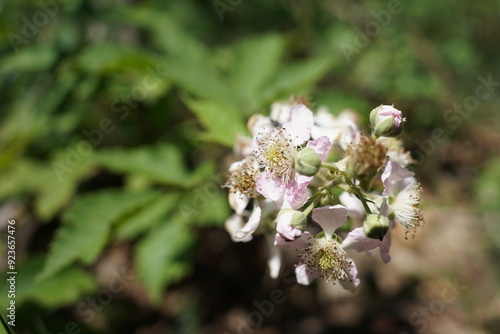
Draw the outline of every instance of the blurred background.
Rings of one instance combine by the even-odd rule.
[[[437,333],[500,333],[500,212],[499,53],[500,1],[325,0],[309,1],[219,0],[207,1],[71,0],[0,1],[0,272],[7,273],[7,221],[15,219],[16,257],[16,333],[205,333],[210,334]],[[235,134],[246,132],[245,122],[252,113],[268,114],[271,102],[294,95],[308,95],[316,107],[325,105],[335,114],[349,107],[359,112],[366,127],[369,110],[381,104],[394,104],[408,118],[402,139],[417,161],[413,168],[424,189],[424,214],[426,222],[414,239],[405,240],[402,232],[394,236],[390,264],[383,264],[378,256],[355,256],[363,284],[355,294],[321,282],[298,288],[292,276],[295,254],[290,254],[282,278],[271,280],[266,267],[267,247],[262,237],[245,244],[232,243],[223,226],[230,213],[226,189],[220,189],[231,157]],[[0,280],[0,308],[4,317],[9,302],[6,275]]]

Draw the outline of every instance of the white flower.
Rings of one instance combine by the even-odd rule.
[[[311,133],[311,137],[314,139],[324,136],[328,137],[333,145],[338,145],[345,151],[348,146],[350,145],[354,138],[359,132],[359,130],[356,124],[356,114],[350,110],[346,110],[342,112],[336,117],[331,114],[326,107],[320,107],[314,117],[314,126]]]
[[[383,195],[387,196],[387,202],[389,209],[388,217],[392,219],[403,227],[406,233],[414,236],[416,230],[423,222],[422,210],[420,209],[422,189],[414,177],[414,174],[395,162],[389,161],[383,173],[381,178],[384,185],[384,190]]]
[[[351,291],[355,290],[359,284],[359,280],[357,277],[357,269],[353,261],[347,257],[346,253],[339,242],[339,237],[335,235],[335,231],[347,221],[347,212],[346,208],[340,205],[327,206],[314,209],[312,215],[313,220],[320,225],[324,233],[324,237],[318,238],[312,238],[309,232],[304,232],[300,238],[290,242],[286,241],[277,233],[275,244],[279,245],[300,246],[305,246],[302,251],[299,263],[296,268],[297,283],[307,285],[317,278],[321,278],[334,283],[338,280],[343,287]]]
[[[389,158],[389,160],[397,163],[403,167],[405,167],[415,162],[414,161],[411,156],[410,152],[404,150],[403,143],[400,139],[389,137],[380,137],[376,139],[376,142],[380,143],[388,149],[386,154]]]

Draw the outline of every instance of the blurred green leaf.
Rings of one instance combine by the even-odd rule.
[[[24,47],[17,52],[4,57],[3,58],[0,63],[0,75],[12,72],[17,72],[22,73],[40,71],[45,71],[52,67],[57,58],[57,52],[49,46],[42,46],[38,47]]]
[[[160,225],[150,231],[147,236],[142,239],[135,248],[135,257],[136,269],[141,280],[147,289],[149,297],[155,302],[161,301],[162,292],[165,287],[181,278],[189,272],[190,268],[189,262],[180,257],[192,246],[196,236],[190,231],[189,227],[178,215],[169,219],[164,220]]]
[[[46,168],[43,178],[40,178],[40,182],[37,186],[37,195],[35,203],[35,209],[39,216],[43,220],[49,220],[62,208],[71,200],[80,182],[90,176],[95,168],[95,163],[92,158],[90,151],[87,155],[82,155],[76,151],[79,147],[70,145],[66,149],[55,152],[54,157],[49,167]],[[91,151],[90,143],[87,143]]]
[[[43,270],[37,278],[41,280],[53,275],[76,260],[80,260],[85,264],[90,264],[98,257],[108,239],[111,226],[125,216],[134,212],[159,196],[158,192],[130,193],[115,189],[91,193],[80,196],[73,206],[64,213],[63,222],[51,244],[50,251]]]
[[[284,41],[282,37],[278,35],[265,35],[245,40],[235,46],[235,62],[230,74],[231,78],[232,86],[239,96],[240,103],[241,107],[245,107],[247,112],[254,112],[256,107],[260,105],[265,83],[274,76],[279,67],[284,49]]]
[[[156,56],[138,48],[126,44],[106,43],[91,45],[82,51],[77,57],[76,62],[79,67],[85,71],[95,74],[102,74],[108,72],[122,71],[132,69],[141,70],[141,71],[148,67],[155,67],[157,63]]]
[[[207,130],[202,136],[202,138],[208,141],[212,141],[228,147],[232,147],[234,143],[234,139],[237,134],[245,134],[247,131],[240,113],[231,107],[216,101],[208,100],[197,100],[184,98],[184,101],[192,112],[193,111],[198,118],[200,122]]]
[[[46,172],[46,169],[40,164],[27,159],[20,159],[15,165],[1,172],[0,173],[0,200],[14,196],[37,188],[38,186],[43,180],[40,176]]]
[[[475,199],[481,211],[500,214],[500,205],[499,207],[500,199],[500,158],[495,158],[490,161],[477,180],[475,188]]]
[[[167,13],[156,13],[144,7],[138,10],[125,11],[125,19],[135,22],[146,28],[152,32],[154,41],[156,45],[167,53],[161,65],[166,67],[169,77],[178,85],[190,93],[202,98],[209,98],[229,104],[233,105],[237,104],[233,89],[227,85],[221,74],[217,71],[212,59],[212,54],[210,50],[193,36],[179,27]]]
[[[212,225],[217,226],[223,226],[225,221],[230,214],[230,210],[227,198],[227,193],[218,190],[214,193],[208,190],[210,186],[206,187],[202,185],[199,188],[195,188],[190,192],[185,193],[182,198],[179,205],[179,209],[181,216],[186,223],[202,226]]]
[[[93,277],[88,273],[82,269],[77,267],[69,267],[53,276],[50,280],[38,281],[34,280],[35,275],[43,268],[43,260],[42,256],[37,256],[19,265],[17,269],[18,273],[15,277],[16,291],[15,301],[18,308],[27,302],[34,302],[43,307],[53,309],[72,304],[76,302],[84,296],[91,293],[97,289],[97,285]],[[3,296],[7,296],[7,292],[9,288],[9,284],[2,284],[0,290]],[[2,298],[0,303],[3,310],[9,301],[7,298]],[[4,275],[1,282],[5,282],[10,275]]]
[[[332,59],[327,56],[313,58],[302,62],[293,63],[287,66],[283,66],[278,73],[275,80],[268,87],[265,92],[265,96],[263,100],[269,103],[279,98],[287,98],[291,95],[301,94],[305,90],[309,89],[322,78],[325,77],[332,65]]]
[[[156,198],[135,214],[126,217],[118,224],[116,233],[119,239],[130,239],[135,237],[139,234],[144,232],[157,224],[160,220],[162,218],[174,209],[178,202],[179,198],[179,193],[169,193]]]
[[[182,155],[178,147],[170,144],[159,144],[155,146],[132,149],[104,149],[96,153],[96,160],[99,164],[108,169],[120,173],[128,173],[140,175],[157,182],[169,185],[184,187],[189,184],[189,175],[186,170]]]

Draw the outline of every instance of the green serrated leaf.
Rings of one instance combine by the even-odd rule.
[[[130,193],[117,190],[106,190],[99,192],[89,193],[80,197],[70,209],[66,211],[63,217],[63,224],[59,229],[54,240],[51,245],[49,254],[42,272],[36,277],[40,280],[53,275],[76,260],[80,260],[85,264],[91,264],[96,259],[104,247],[109,235],[111,225],[159,196],[159,192]]]
[[[160,219],[164,217],[175,207],[178,202],[179,196],[177,192],[163,195],[152,201],[135,214],[127,217],[118,224],[116,232],[118,239],[127,240],[135,237],[139,234],[144,232],[158,223]]]
[[[178,280],[188,273],[190,268],[189,263],[182,260],[181,257],[191,246],[195,240],[195,236],[189,229],[188,225],[184,223],[180,217],[176,216],[172,218],[164,220],[158,227],[150,231],[148,235],[139,242],[135,249],[135,257],[136,269],[141,280],[147,289],[148,294],[153,301],[160,302],[163,289],[168,285]]]
[[[266,35],[250,39],[245,40],[236,46],[234,59],[236,60],[230,74],[232,85],[239,94],[240,102],[240,106],[245,107],[248,112],[252,112],[261,103],[258,99],[262,96],[264,85],[268,80],[274,76],[280,64],[284,49],[284,39],[278,35]]]
[[[189,180],[189,175],[185,172],[186,168],[183,161],[182,155],[178,147],[168,144],[161,144],[156,146],[131,149],[108,149],[97,152],[95,159],[102,166],[115,172],[140,175],[154,181],[169,185],[173,185],[182,187],[186,186]]]
[[[23,193],[27,191],[31,191],[37,188],[42,181],[41,176],[46,173],[46,168],[42,164],[26,159],[20,159],[15,165],[10,168],[5,170],[0,173],[0,200]]]
[[[234,143],[234,139],[237,134],[243,134],[247,132],[241,114],[239,114],[237,110],[227,105],[211,100],[201,100],[187,99],[183,99],[188,106],[196,115],[201,123],[207,130],[203,138],[220,144],[228,147],[232,147]]]
[[[56,152],[52,162],[45,173],[45,177],[41,178],[40,183],[37,188],[37,195],[35,203],[35,209],[40,218],[45,221],[50,220],[62,208],[71,200],[80,182],[90,176],[94,170],[95,164],[90,153],[87,155],[82,155],[75,153],[79,160],[77,164],[72,167],[68,166],[66,161],[71,152],[66,149]],[[74,152],[78,152],[70,146],[67,146]],[[56,165],[59,162],[60,166]],[[64,170],[58,169],[63,168]]]
[[[221,191],[215,193],[209,192],[205,192],[201,189],[194,188],[191,192],[186,193],[182,198],[181,203],[179,206],[179,213],[185,223],[202,226],[207,226],[211,225],[218,226],[222,226],[227,218],[230,214],[229,206],[226,193]]]
[[[291,95],[303,92],[305,90],[309,89],[317,82],[327,74],[332,65],[332,59],[329,57],[316,57],[300,63],[297,63],[282,67],[282,68],[277,75],[275,81],[271,83],[265,93],[264,101],[271,102],[280,98],[286,98]]]
[[[136,69],[141,71],[148,67],[154,67],[157,63],[156,57],[138,48],[132,46],[113,43],[103,43],[101,44],[91,45],[79,53],[79,55],[76,60],[77,65],[83,70],[90,73],[99,74],[118,71],[119,72],[125,69]]]
[[[77,301],[85,295],[91,293],[97,289],[97,285],[93,277],[88,273],[82,269],[77,267],[70,267],[65,270],[58,273],[49,279],[38,282],[34,280],[35,275],[40,271],[43,266],[43,258],[40,256],[36,256],[24,263],[19,265],[17,270],[18,274],[15,276],[16,288],[16,307],[20,307],[27,302],[34,302],[46,308],[52,309],[72,304]],[[0,290],[3,296],[7,296],[7,292],[8,288],[7,284],[2,284]],[[0,304],[3,310],[7,305],[8,298],[2,298]],[[6,275],[1,278],[3,283],[10,275]]]
[[[46,46],[41,46],[39,47],[26,47],[21,49],[16,53],[11,54],[8,56],[3,58],[0,64],[0,75],[11,72],[18,72],[22,73],[48,70],[57,59],[57,53],[53,48]]]
[[[178,85],[190,93],[200,97],[213,99],[224,102],[231,105],[236,105],[233,89],[227,85],[221,74],[216,69],[212,60],[212,54],[208,48],[197,40],[193,35],[187,33],[177,26],[168,18],[168,17],[164,17],[148,27],[152,30],[157,45],[168,53],[162,65],[166,67],[169,77]]]

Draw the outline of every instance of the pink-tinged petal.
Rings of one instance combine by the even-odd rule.
[[[292,107],[290,111],[290,119],[286,122],[283,123],[283,127],[292,139],[292,146],[298,146],[310,139],[310,135],[314,124],[313,115],[312,111],[308,109],[305,105],[300,104]]]
[[[349,280],[341,280],[339,281],[342,286],[347,290],[354,292],[358,288],[360,284],[360,280],[358,277],[358,271],[354,261],[351,260],[351,264],[347,272]]]
[[[415,184],[416,180],[414,177],[414,173],[403,167],[397,163],[392,161],[389,161],[386,166],[384,171],[382,174],[381,179],[384,185],[384,190],[382,194],[385,195],[395,196],[396,194],[407,186],[411,184]]]
[[[344,206],[340,205],[336,205],[334,206],[326,206],[314,209],[312,213],[312,219],[321,226],[327,238],[331,239],[334,233],[340,226],[344,225],[347,219],[347,210]]]
[[[312,236],[309,231],[305,231],[300,238],[297,239],[292,241],[288,241],[282,238],[279,234],[280,233],[276,233],[274,241],[274,245],[277,246],[298,247],[302,247],[308,244],[309,244],[309,239],[313,237]]]
[[[283,183],[281,178],[274,174],[267,171],[263,171],[265,172],[260,173],[257,179],[256,184],[256,190],[266,198],[275,201],[279,200],[283,193],[285,189],[285,185]]]
[[[327,157],[332,145],[328,137],[324,136],[322,136],[314,140],[309,141],[306,146],[312,148],[320,157],[321,161],[324,161]]]
[[[391,236],[390,229],[387,234],[384,237],[379,248],[380,257],[384,263],[389,263],[391,259],[389,252],[390,250],[391,240]]]
[[[308,266],[302,263],[297,265],[295,269],[296,277],[298,283],[304,285],[308,285],[314,281],[316,279],[320,277],[320,275],[319,271],[315,270],[310,270]]]
[[[392,210],[393,210],[391,206],[387,203],[387,199],[385,197],[382,201],[380,208],[380,214],[384,215],[384,216],[388,217]]]
[[[281,211],[278,215],[277,220],[276,230],[279,235],[286,240],[290,240],[290,241],[298,239],[302,235],[304,230],[297,227],[291,225],[296,219],[299,219],[295,217],[299,216],[300,221],[304,223],[304,227],[305,229],[306,216],[302,212],[289,209],[286,209]]]
[[[345,249],[352,249],[358,252],[363,252],[372,250],[376,248],[379,248],[381,258],[384,263],[388,263],[390,260],[389,250],[390,246],[390,231],[385,235],[382,241],[374,239],[367,237],[363,231],[362,226],[351,231],[344,240],[341,247]]]
[[[314,176],[309,176],[301,174],[297,172],[296,172],[292,180],[298,185],[299,185],[307,187],[311,182],[314,178]]]
[[[310,182],[297,183],[295,179],[291,179],[288,183],[285,189],[284,196],[283,196],[281,208],[285,208],[298,209],[302,207],[306,203],[310,196],[309,191],[307,187]],[[312,180],[312,177],[306,177],[309,178]]]
[[[266,237],[266,241],[268,246],[269,252],[269,258],[267,262],[269,268],[270,276],[272,279],[278,278],[282,263],[282,257],[281,252],[278,248],[273,245],[274,241],[274,240],[271,235],[267,234]]]
[[[339,197],[339,199],[342,205],[346,207],[348,214],[351,218],[357,219],[361,219],[362,218],[366,215],[365,210],[361,201],[354,195],[347,192],[343,192]]]
[[[247,222],[241,229],[237,230],[234,234],[234,239],[238,239],[242,240],[247,239],[249,235],[251,236],[255,231],[259,225],[260,223],[261,215],[262,211],[257,201],[255,201],[253,210]]]

